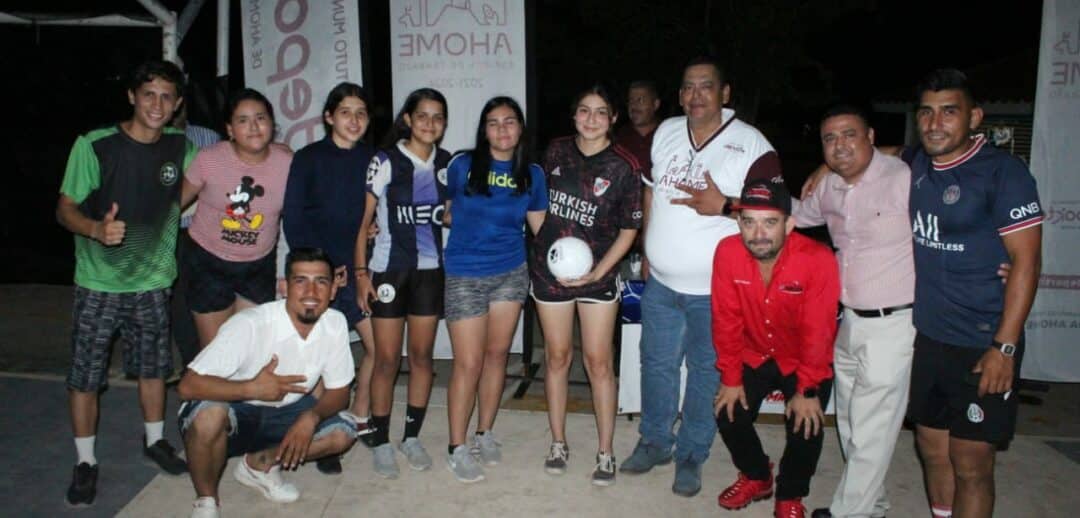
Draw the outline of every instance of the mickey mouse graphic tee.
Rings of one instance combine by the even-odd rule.
[[[280,214],[284,203],[284,193],[293,152],[283,145],[272,142],[268,157],[262,163],[252,164],[241,161],[230,142],[221,142],[199,152],[184,179],[200,190],[197,208],[189,230],[190,237],[203,248],[221,259],[236,262],[246,262],[262,258],[274,250],[279,231]]]

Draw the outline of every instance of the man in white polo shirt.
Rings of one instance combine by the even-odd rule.
[[[686,115],[666,120],[656,131],[652,145],[652,179],[646,177],[645,250],[651,269],[641,301],[642,315],[641,363],[642,396],[640,441],[620,469],[627,473],[645,473],[655,466],[676,460],[676,473],[672,491],[690,497],[701,491],[700,473],[717,431],[712,404],[720,380],[711,335],[710,288],[713,254],[720,239],[739,233],[736,221],[726,215],[731,210],[729,197],[737,199],[746,180],[782,181],[779,160],[771,145],[758,130],[736,118],[733,110],[723,108],[731,93],[720,64],[709,56],[692,59],[685,68],[680,89],[680,103]],[[680,366],[685,358],[688,370],[681,422],[677,435],[672,429],[679,411]]]
[[[267,303],[234,315],[220,329],[215,339],[191,362],[178,388],[184,402],[179,419],[185,443],[189,468],[197,496],[192,516],[218,516],[218,482],[227,457],[243,455],[233,474],[239,482],[260,491],[269,500],[281,503],[296,501],[300,490],[282,479],[281,468],[294,469],[304,462],[346,451],[355,441],[355,427],[336,415],[349,404],[349,386],[355,374],[349,345],[348,330],[344,315],[328,307],[336,289],[332,266],[326,253],[320,249],[300,248],[291,251],[286,260],[285,299]],[[321,378],[325,391],[317,401],[310,392]]]

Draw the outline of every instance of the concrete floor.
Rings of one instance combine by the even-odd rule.
[[[717,439],[703,473],[703,492],[691,499],[675,496],[670,490],[674,469],[670,465],[641,476],[619,475],[616,486],[601,489],[588,484],[595,448],[595,427],[592,415],[573,414],[567,419],[572,461],[569,473],[557,478],[546,474],[541,466],[550,440],[546,416],[542,411],[501,410],[495,431],[504,445],[504,463],[488,470],[488,480],[472,485],[459,484],[446,469],[444,455],[446,441],[445,388],[450,362],[436,362],[437,378],[427,422],[421,437],[436,461],[432,472],[411,472],[401,458],[402,478],[390,482],[372,474],[370,451],[357,446],[344,458],[345,474],[330,477],[319,474],[311,464],[287,475],[304,493],[298,503],[275,505],[233,480],[229,465],[221,486],[224,516],[440,516],[466,514],[477,516],[722,516],[771,517],[772,501],[757,503],[738,513],[727,513],[716,506],[715,495],[737,476],[724,445]],[[996,517],[1077,516],[1080,503],[1080,389],[1080,384],[1053,384],[1048,393],[1038,394],[1042,405],[1022,404],[1017,437],[1009,450],[998,454]],[[62,391],[62,376],[69,360],[70,286],[0,285],[0,370],[9,373],[44,373]],[[928,516],[921,476],[909,432],[902,433],[891,468],[888,489],[893,506],[890,516],[917,517]],[[118,512],[122,516],[188,516],[194,495],[188,478],[157,475]],[[41,406],[40,419],[55,420],[56,438],[38,441],[3,432],[0,445],[33,453],[36,448],[50,448],[63,458],[52,466],[67,478],[74,453],[70,443],[62,439],[67,426],[64,403],[55,397],[37,398],[30,394],[19,403]],[[831,427],[807,504],[810,508],[827,505],[839,476],[841,462],[834,431]],[[64,489],[40,476],[3,469],[5,473],[23,478],[21,499],[60,500]],[[637,421],[617,420],[615,448],[619,461],[628,455],[637,439]],[[783,446],[783,429],[775,425],[758,426],[769,454],[778,457]],[[399,387],[391,437],[400,438],[405,395]],[[109,515],[114,511],[97,506],[70,514],[88,516]],[[0,515],[34,515],[31,508],[14,506]],[[587,399],[587,388],[571,387],[571,399]],[[533,398],[542,393],[542,383],[534,383],[528,392]],[[117,417],[117,413],[103,412],[103,421]],[[4,400],[25,395],[8,393]],[[583,379],[579,370],[571,378]]]

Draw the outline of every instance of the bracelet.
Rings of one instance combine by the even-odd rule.
[[[369,269],[365,266],[364,266],[356,265],[358,266],[354,266],[354,270],[359,271],[366,271]]]

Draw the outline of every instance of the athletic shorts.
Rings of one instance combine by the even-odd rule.
[[[615,276],[609,281],[596,283],[588,286],[588,290],[580,291],[575,295],[571,295],[544,288],[544,287],[534,282],[530,292],[532,297],[538,304],[564,304],[577,302],[588,303],[608,303],[619,302],[621,293],[619,277]]]
[[[528,293],[529,277],[526,262],[510,271],[494,275],[477,277],[457,276],[447,276],[445,289],[446,309],[446,322],[450,322],[477,317],[487,314],[490,304],[496,302],[509,302],[524,303]]]
[[[72,364],[66,381],[69,388],[81,392],[97,392],[107,384],[110,354],[113,339],[118,333],[123,342],[124,370],[127,375],[148,379],[161,379],[173,374],[173,362],[169,328],[170,288],[128,293],[108,293],[76,286],[74,291],[72,343]]]
[[[241,262],[228,261],[215,256],[192,239],[181,264],[186,281],[185,295],[189,308],[196,313],[209,313],[225,310],[235,302],[238,295],[256,304],[260,304],[276,300],[276,251],[272,251],[262,258],[251,261]]]
[[[227,456],[232,457],[264,450],[280,443],[290,428],[301,414],[316,405],[316,399],[308,393],[293,403],[280,407],[254,405],[243,402],[227,402],[194,400],[182,402],[178,415],[178,425],[183,436],[198,414],[207,408],[218,406],[226,408],[229,425],[227,440]],[[336,430],[341,430],[352,438],[356,438],[356,428],[336,414],[319,422],[311,439],[316,440]]]
[[[940,342],[918,333],[915,340],[908,417],[917,424],[936,429],[949,430],[950,436],[962,439],[981,441],[1003,446],[1013,437],[1017,417],[1018,399],[1015,389],[1019,377],[1023,346],[1018,344],[1014,365],[1013,390],[1004,394],[989,394],[979,397],[977,392],[980,375],[970,371],[988,349],[980,349],[956,346]]]
[[[441,316],[443,312],[444,273],[442,268],[424,270],[414,269],[403,271],[371,272],[372,281],[376,294],[376,300],[371,304],[373,318],[402,318],[408,315],[419,316]]]

